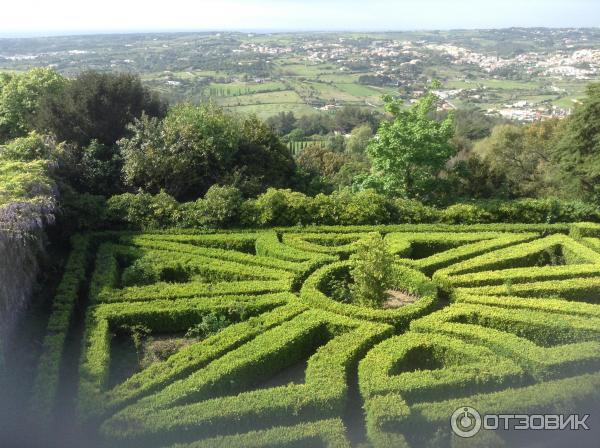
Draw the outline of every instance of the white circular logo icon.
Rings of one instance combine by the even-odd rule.
[[[460,437],[467,438],[473,437],[475,435],[480,431],[482,423],[481,416],[478,411],[471,407],[460,407],[452,414],[451,421],[451,426],[454,433]]]

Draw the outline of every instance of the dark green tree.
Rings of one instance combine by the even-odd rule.
[[[600,83],[589,84],[587,91],[587,96],[575,110],[573,114],[566,123],[566,128],[564,134],[553,150],[552,158],[556,168],[556,176],[560,179],[561,191],[566,195],[572,197],[600,201]]]
[[[241,133],[237,150],[231,162],[231,175],[226,176],[225,182],[237,186],[246,197],[255,196],[265,191],[269,187],[283,188],[290,187],[293,181],[296,169],[295,161],[287,148],[269,126],[254,116],[248,116],[241,124]]]
[[[104,145],[111,146],[125,135],[127,125],[144,113],[149,116],[162,117],[166,111],[166,105],[158,97],[143,86],[139,77],[128,74],[109,74],[90,71],[82,74],[68,83],[60,94],[48,96],[41,103],[37,119],[37,127],[40,131],[53,133],[59,141],[68,141],[83,147],[88,146],[93,139]]]

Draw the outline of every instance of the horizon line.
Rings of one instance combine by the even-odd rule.
[[[376,33],[389,34],[396,33],[441,32],[479,31],[525,30],[600,30],[600,26],[586,26],[580,27],[576,26],[554,27],[532,26],[510,26],[508,27],[489,27],[477,28],[473,27],[457,28],[429,28],[397,29],[342,29],[278,28],[249,28],[195,29],[147,29],[131,30],[113,29],[92,30],[30,31],[0,33],[0,39],[29,39],[59,37],[99,36],[149,34],[202,34],[225,33],[260,34],[318,33],[325,34],[346,33],[350,34],[361,33]]]

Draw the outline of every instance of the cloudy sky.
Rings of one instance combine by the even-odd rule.
[[[121,31],[234,30],[403,30],[428,29],[487,28],[499,28],[515,26],[574,27],[600,27],[600,1],[594,0],[206,0],[3,0],[0,9],[0,36],[88,33]]]

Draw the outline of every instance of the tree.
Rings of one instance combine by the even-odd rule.
[[[354,128],[351,133],[347,141],[346,146],[347,151],[354,154],[363,154],[373,136],[373,132],[370,125],[364,124]]]
[[[240,142],[239,123],[221,109],[213,105],[197,107],[189,105],[181,105],[172,107],[163,121],[144,115],[130,126],[131,137],[120,140],[118,144],[124,159],[123,173],[126,185],[152,192],[158,192],[162,188],[170,194],[181,200],[195,199],[203,195],[210,186],[221,181],[230,169]]]
[[[572,116],[567,120],[564,134],[558,142],[552,153],[552,159],[557,168],[557,174],[561,187],[561,191],[567,196],[585,199],[593,199],[600,202],[600,83],[589,84],[587,91],[587,96],[575,110]]]
[[[390,289],[393,283],[394,265],[394,260],[393,256],[389,251],[386,243],[380,234],[371,234],[366,238],[358,242],[356,251],[351,257],[351,275],[354,281],[351,287],[352,295],[352,299],[356,304],[373,308],[380,308],[385,300],[386,296],[386,291]]]
[[[406,198],[427,198],[440,172],[450,158],[456,153],[456,148],[449,142],[454,133],[453,115],[449,114],[444,120],[438,121],[432,118],[439,98],[430,93],[409,108],[404,108],[402,100],[394,100],[388,96],[384,97],[386,111],[394,117],[392,122],[382,122],[376,135],[366,150],[372,165],[371,174],[361,181],[363,189],[372,187],[392,196],[397,195]]]
[[[379,119],[377,115],[370,110],[356,106],[345,106],[335,112],[335,127],[341,132],[348,133],[353,129],[364,124],[368,124],[372,131],[376,130],[379,123]]]
[[[241,124],[241,134],[237,149],[232,161],[231,174],[226,177],[225,182],[237,186],[246,197],[255,196],[265,191],[268,187],[283,188],[290,187],[294,179],[296,164],[288,149],[268,126],[255,116],[248,116]]]
[[[302,130],[305,136],[320,135],[324,135],[332,131],[333,127],[331,118],[329,115],[313,113],[313,114],[301,116],[296,123],[296,128]]]
[[[548,174],[550,158],[550,152],[560,128],[559,120],[549,120],[525,126],[510,124],[496,126],[493,130],[491,136],[478,142],[474,149],[474,153],[483,159],[489,166],[493,175],[505,177],[513,196],[542,196],[552,188]]]
[[[341,167],[352,159],[347,154],[331,151],[319,145],[311,145],[304,149],[297,159],[297,162],[300,167],[306,171],[312,173],[329,178],[337,174]]]
[[[47,97],[51,95],[60,95],[68,81],[56,72],[49,69],[36,68],[24,73],[12,75],[6,74],[0,74],[0,143],[19,137],[27,135],[34,127],[35,117],[40,107],[40,103]]]
[[[166,111],[166,105],[158,97],[143,86],[139,77],[128,74],[107,74],[90,71],[82,74],[68,83],[60,93],[45,97],[40,106],[37,122],[37,127],[40,131],[53,133],[59,140],[72,142],[82,147],[88,146],[93,139],[104,145],[110,146],[125,135],[127,125],[144,113],[149,116],[162,117]]]
[[[266,124],[272,128],[275,133],[279,136],[284,136],[288,134],[293,131],[296,125],[296,118],[293,112],[280,112],[276,115],[268,118]]]

